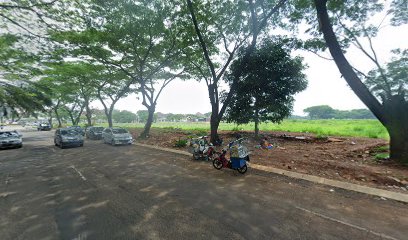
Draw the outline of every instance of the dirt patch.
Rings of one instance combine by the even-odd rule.
[[[224,142],[223,146],[235,138],[237,133],[247,138],[246,145],[251,152],[251,163],[263,165],[326,178],[343,181],[400,192],[408,193],[408,167],[400,165],[389,160],[380,160],[375,157],[379,153],[388,151],[383,147],[389,143],[385,140],[381,139],[336,137],[322,138],[318,138],[312,134],[280,132],[263,132],[262,136],[266,137],[273,147],[267,150],[258,148],[259,140],[255,139],[252,133],[245,132],[219,131],[220,135]],[[179,140],[184,140],[192,137],[196,137],[196,132],[173,129],[152,129],[149,139],[137,139],[140,143],[189,151],[190,147],[180,148],[176,148],[175,143]],[[140,129],[134,129],[130,132],[137,138],[142,130]]]

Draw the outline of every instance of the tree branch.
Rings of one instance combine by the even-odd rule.
[[[200,45],[203,51],[205,59],[210,69],[210,70],[214,80],[215,79],[217,78],[214,65],[210,58],[206,43],[205,42],[200,30],[198,26],[198,24],[194,10],[191,0],[187,0],[187,3],[188,7],[195,30],[197,36],[199,40]]]

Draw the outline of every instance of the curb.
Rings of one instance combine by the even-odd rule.
[[[352,191],[366,194],[390,199],[406,203],[408,203],[408,194],[406,194],[384,190],[365,186],[334,180],[324,178],[311,175],[298,173],[275,168],[256,164],[250,164],[251,168],[263,171],[277,174],[297,179],[305,180],[311,182]],[[153,149],[170,152],[183,155],[191,156],[191,154],[184,151],[143,144],[138,143],[134,143],[134,145]]]

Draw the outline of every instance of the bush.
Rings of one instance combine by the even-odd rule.
[[[180,148],[183,147],[187,146],[188,141],[186,140],[178,139],[180,140],[176,141],[175,146],[176,147]]]
[[[376,148],[375,150],[378,152],[385,152],[389,151],[389,145],[385,145],[387,146],[381,146]]]
[[[375,157],[376,160],[388,160],[389,158],[389,154],[387,153],[378,153],[380,154],[376,154]]]

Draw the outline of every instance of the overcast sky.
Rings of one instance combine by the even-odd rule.
[[[305,72],[309,81],[308,88],[304,91],[296,95],[293,114],[298,115],[304,115],[303,110],[308,107],[318,105],[328,105],[336,109],[345,110],[362,108],[366,108],[364,104],[358,99],[341,76],[334,62],[323,59],[311,53],[303,52],[299,52],[298,54],[304,57],[304,61],[309,67]],[[203,113],[211,111],[206,84],[192,80],[188,81],[182,81],[176,80],[169,85],[163,92],[158,101],[156,112],[169,113],[194,113],[199,112]],[[408,26],[406,25],[397,29],[389,27],[381,30],[378,36],[374,39],[373,44],[380,60],[384,63],[388,61],[391,57],[390,50],[397,48],[408,48]],[[362,71],[366,72],[375,67],[359,50],[351,48],[347,54],[348,58],[352,65]],[[116,108],[122,110],[128,110],[134,112],[145,109],[140,100],[133,95],[119,101]],[[95,107],[101,108],[100,103],[94,103]],[[324,56],[331,57],[327,52]]]

